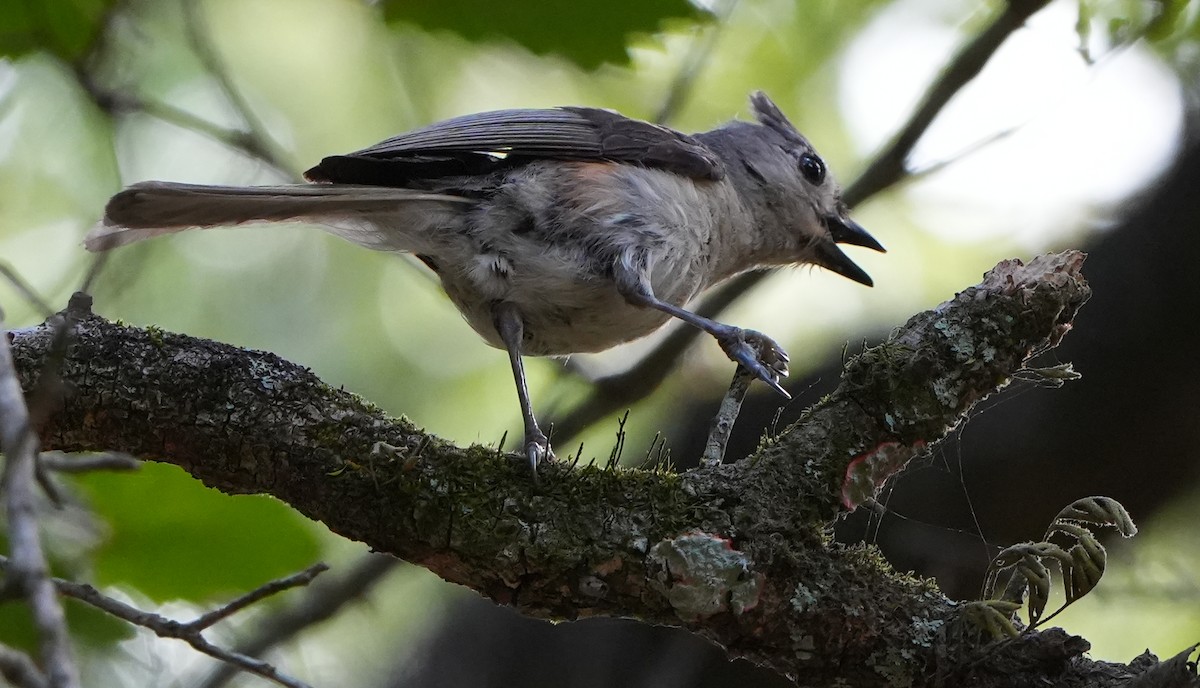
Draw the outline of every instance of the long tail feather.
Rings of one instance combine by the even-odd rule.
[[[136,184],[115,195],[107,204],[102,222],[93,228],[85,238],[85,247],[91,251],[104,251],[148,238],[192,229],[241,224],[246,222],[300,220],[335,225],[346,220],[367,219],[380,213],[397,212],[402,206],[416,202],[436,205],[461,204],[471,202],[462,197],[398,188],[344,185],[299,185],[252,187],[208,186],[153,181]]]

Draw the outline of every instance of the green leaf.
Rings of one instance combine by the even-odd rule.
[[[1092,496],[1077,500],[1063,509],[1055,518],[1047,532],[1046,539],[1057,529],[1079,537],[1078,532],[1057,527],[1062,523],[1076,523],[1115,527],[1123,537],[1129,538],[1137,534],[1137,529],[1126,509],[1114,499],[1100,496]]]
[[[1029,556],[1016,566],[1014,574],[1022,577],[1026,583],[1029,599],[1028,604],[1030,623],[1035,624],[1042,615],[1048,602],[1051,589],[1051,574],[1047,566],[1035,557]]]
[[[134,629],[130,624],[88,605],[69,598],[60,598],[64,607],[67,625],[73,640],[96,646],[109,645],[133,637]],[[0,643],[37,655],[38,649],[38,637],[34,628],[28,605],[23,598],[15,598],[0,607]]]
[[[134,474],[93,474],[79,477],[78,483],[99,515],[108,521],[110,532],[106,541],[96,550],[94,561],[94,584],[130,586],[157,601],[180,599],[203,601],[248,591],[273,578],[288,575],[313,563],[320,555],[315,531],[302,517],[277,500],[262,496],[229,496],[206,487],[175,466],[148,463]]]
[[[23,598],[18,597],[0,607],[0,642],[10,647],[30,653],[36,653],[38,648],[38,639],[28,607]]]
[[[630,34],[658,32],[667,19],[699,20],[709,16],[686,0],[575,0],[571,2],[545,2],[541,0],[506,0],[498,2],[483,2],[476,0],[386,0],[381,3],[386,21],[414,24],[426,30],[450,30],[474,41],[501,38],[513,41],[538,54],[556,53],[586,68],[594,68],[605,62],[622,64],[628,61],[626,46]]]
[[[68,598],[62,598],[68,626],[72,639],[94,645],[108,645],[134,637],[136,628],[130,623],[82,602]]]
[[[104,29],[104,18],[117,0],[0,0],[0,48],[0,57],[19,57],[27,53],[39,50],[47,51],[67,61],[73,61],[82,56],[98,33]]]
[[[1020,608],[1020,604],[996,600],[968,602],[961,608],[961,614],[966,621],[978,629],[985,632],[994,640],[1017,637],[1019,633],[1011,619],[1012,614]]]

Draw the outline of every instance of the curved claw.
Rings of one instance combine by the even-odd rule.
[[[738,357],[738,363],[744,367],[765,383],[772,389],[786,399],[791,399],[791,395],[783,388],[779,382],[780,375],[773,370],[766,367],[758,361],[753,359],[748,361]]]
[[[786,399],[791,399],[791,395],[780,385],[779,378],[787,376],[789,358],[786,352],[771,338],[757,331],[734,328],[727,337],[718,337],[718,341],[729,356]]]
[[[547,437],[540,430],[526,436],[524,446],[524,454],[528,460],[532,472],[536,480],[538,464],[542,461],[554,461],[555,457]]]

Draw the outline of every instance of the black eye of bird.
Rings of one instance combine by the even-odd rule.
[[[826,171],[824,163],[817,156],[810,154],[804,154],[800,157],[799,164],[799,168],[805,178],[814,185],[820,185],[824,180]]]

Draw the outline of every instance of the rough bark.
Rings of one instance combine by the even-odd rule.
[[[1087,642],[1054,629],[982,649],[955,619],[955,607],[931,582],[896,573],[869,547],[838,547],[827,537],[831,519],[870,496],[876,486],[952,428],[976,402],[1005,385],[1030,357],[1056,345],[1091,292],[1080,274],[1083,254],[1066,252],[1030,262],[1004,261],[977,286],[910,320],[890,340],[848,361],[839,389],[742,462],[682,473],[567,465],[545,465],[535,483],[523,462],[489,447],[455,447],[269,353],[107,322],[80,302],[64,314],[74,331],[60,365],[56,397],[39,430],[47,450],[117,450],[176,465],[225,492],[268,492],[343,535],[422,566],[531,616],[565,618],[593,615],[623,616],[687,628],[806,685],[953,685],[969,676],[980,685],[1019,685],[1050,677],[1062,685],[1097,685],[1095,671],[1132,675],[1082,658]],[[13,345],[25,389],[36,387],[58,322],[14,333]]]

